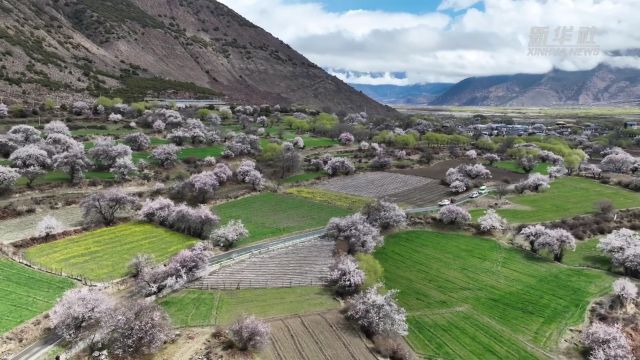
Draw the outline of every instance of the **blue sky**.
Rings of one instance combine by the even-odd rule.
[[[295,3],[309,3],[314,2],[323,4],[325,9],[332,12],[343,12],[351,10],[367,10],[393,12],[405,12],[417,14],[436,11],[442,0],[289,0],[286,2]],[[473,7],[481,9],[482,5],[479,3]]]

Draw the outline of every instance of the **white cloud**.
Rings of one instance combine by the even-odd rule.
[[[573,26],[574,40],[581,26],[594,26],[598,29],[595,39],[602,50],[640,48],[640,36],[635,28],[638,0],[484,0],[483,11],[470,7],[479,1],[469,0],[445,0],[440,4],[441,9],[463,10],[453,16],[440,12],[417,14],[358,10],[339,13],[326,11],[320,3],[291,3],[284,0],[220,0],[225,4],[281,39],[322,67],[345,69],[361,72],[389,73],[389,77],[381,78],[358,74],[344,80],[366,83],[379,83],[400,84],[422,82],[453,82],[471,76],[521,73],[541,73],[556,68],[567,70],[587,70],[602,62],[623,66],[640,67],[634,59],[612,59],[605,55],[574,57],[559,56],[553,57],[527,56],[529,34],[532,27],[547,26],[552,30],[549,38],[553,38],[553,29],[559,26]],[[391,72],[405,72],[408,79],[394,79]]]

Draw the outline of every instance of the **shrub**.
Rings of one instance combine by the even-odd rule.
[[[270,336],[270,329],[269,325],[262,321],[257,319],[253,316],[247,316],[239,319],[229,328],[229,336],[236,348],[241,351],[251,351],[260,350],[264,348],[268,345]]]
[[[368,253],[372,252],[375,248],[383,243],[383,239],[380,235],[379,230],[375,227],[369,224],[366,219],[362,214],[358,213],[353,215],[341,218],[334,218],[329,221],[326,231],[327,237],[335,241],[346,241],[349,245],[349,252],[353,254],[360,252]]]
[[[468,211],[460,207],[453,205],[449,205],[444,207],[439,211],[438,216],[440,220],[443,224],[448,224],[463,225],[469,223],[471,220],[471,216]]]
[[[406,311],[395,303],[395,296],[398,290],[391,290],[381,295],[379,291],[379,285],[366,290],[362,293],[355,295],[349,302],[349,309],[347,313],[347,318],[353,320],[369,334],[373,335],[396,336],[404,336],[408,334],[408,326],[406,322]]]
[[[213,244],[219,246],[226,248],[232,247],[236,242],[243,238],[249,237],[249,232],[244,225],[241,220],[231,220],[229,223],[217,229],[212,232],[210,238]]]
[[[341,296],[348,296],[356,293],[364,283],[365,277],[364,272],[359,269],[357,263],[353,257],[349,255],[343,255],[336,258],[335,263],[332,265],[328,279],[329,284],[335,287],[337,294]]]

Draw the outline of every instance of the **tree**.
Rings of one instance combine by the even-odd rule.
[[[640,237],[635,231],[624,228],[619,230],[615,230],[610,234],[599,240],[598,248],[611,257],[613,266],[622,266],[626,274],[636,275],[640,274]]]
[[[79,116],[89,112],[89,106],[86,102],[82,101],[77,101],[72,104],[72,112],[73,114]]]
[[[115,308],[115,303],[111,297],[95,288],[84,287],[82,288],[68,290],[50,312],[50,316],[55,333],[70,342],[76,342],[97,335],[105,324],[109,315]]]
[[[305,146],[304,139],[303,141],[302,137],[297,136],[299,137],[295,137],[292,143],[295,148],[299,149],[303,149]]]
[[[75,148],[82,147],[84,152],[84,145],[76,141],[72,138],[66,135],[55,133],[51,133],[53,134],[49,134],[45,140],[44,145],[40,144],[40,146],[43,150],[47,151],[50,156],[54,156],[54,155],[69,151]]]
[[[45,125],[44,129],[44,133],[47,135],[55,134],[59,134],[67,136],[71,136],[71,132],[65,123],[61,121],[55,120],[54,120]]]
[[[624,306],[633,303],[637,299],[638,295],[638,289],[636,285],[627,278],[621,278],[616,280],[613,284],[613,293],[615,298]]]
[[[85,154],[84,146],[83,147],[80,143],[67,151],[54,156],[53,159],[53,167],[66,173],[70,176],[72,184],[79,184],[84,178],[84,174],[92,164]]]
[[[254,351],[263,349],[268,345],[270,336],[270,328],[268,324],[262,321],[257,319],[253,316],[245,316],[236,321],[229,329],[229,336],[236,348],[241,351]]]
[[[521,230],[519,234],[523,239],[529,243],[531,251],[535,253],[537,252],[537,248],[536,248],[535,244],[538,239],[543,236],[547,229],[541,225],[530,225]]]
[[[523,155],[525,156],[521,156],[518,160],[518,164],[526,173],[530,173],[535,167],[537,164],[537,159],[534,157],[530,155]]]
[[[549,250],[554,255],[554,261],[562,262],[565,249],[575,250],[576,245],[576,241],[571,233],[563,229],[546,229],[546,231],[535,241],[534,246],[538,252],[543,249]]]
[[[249,236],[249,232],[244,225],[241,220],[230,220],[227,224],[217,229],[212,232],[210,238],[213,244],[225,248],[230,248],[238,241]]]
[[[255,169],[256,163],[250,160],[244,160],[241,164],[236,171],[236,176],[239,181],[250,184],[254,187],[254,189],[259,191],[263,189],[265,185],[265,181],[262,175],[259,171]]]
[[[630,360],[634,359],[629,342],[625,336],[619,324],[612,325],[608,325],[601,322],[595,322],[583,333],[582,342],[585,348],[590,351],[590,359],[597,360],[603,359],[610,360]]]
[[[112,113],[108,116],[108,120],[112,122],[119,122],[123,120],[123,116],[120,114]]]
[[[383,243],[383,239],[380,235],[379,230],[375,227],[368,223],[366,218],[362,214],[358,213],[353,215],[341,218],[332,218],[327,225],[326,236],[335,241],[346,241],[349,246],[349,253],[354,254],[360,252],[371,253],[375,248]]]
[[[17,180],[22,176],[14,169],[4,166],[0,165],[0,194],[4,194],[12,190],[15,185]]]
[[[11,128],[7,133],[7,135],[12,142],[19,146],[23,146],[31,144],[38,144],[41,140],[41,132],[32,126],[24,125],[16,125]]]
[[[94,147],[89,150],[88,154],[94,161],[98,165],[105,169],[109,169],[115,164],[118,159],[130,157],[132,156],[132,151],[130,147],[126,145],[116,143],[112,137],[99,137],[95,140]]]
[[[165,311],[159,306],[152,302],[141,300],[136,301],[129,301],[114,308],[107,319],[106,328],[108,332],[108,338],[106,341],[109,353],[122,358],[137,358],[141,355],[153,353],[159,350],[164,343],[171,337],[171,331],[169,319]]]
[[[403,226],[406,224],[407,218],[406,214],[400,207],[395,204],[379,200],[374,203],[367,204],[363,209],[362,212],[368,223],[383,230],[387,230]]]
[[[173,144],[168,144],[166,145],[161,145],[153,150],[151,156],[154,160],[158,161],[161,166],[165,168],[169,168],[174,166],[178,159],[177,152],[178,154],[178,148]]]
[[[337,294],[341,296],[349,296],[355,294],[360,288],[364,284],[365,276],[364,272],[359,269],[356,260],[350,255],[344,255],[337,257],[330,270],[330,273],[328,277],[329,284],[335,287]]]
[[[465,153],[465,157],[466,157],[472,160],[476,160],[478,156],[477,152],[474,150],[470,150]]]
[[[219,180],[214,171],[205,171],[198,174],[194,174],[187,180],[177,185],[174,189],[174,198],[186,199],[196,203],[205,203],[214,197],[215,192],[220,186]]]
[[[397,336],[404,336],[408,334],[408,326],[406,322],[406,311],[395,303],[395,296],[398,290],[390,290],[384,294],[380,294],[379,290],[379,285],[368,289],[365,292],[355,295],[349,303],[349,308],[346,317],[354,321],[369,334],[374,335]]]
[[[21,175],[28,179],[28,186],[31,186],[34,180],[39,176],[43,175],[51,165],[51,161],[46,152],[35,145],[27,145],[17,149],[10,155],[9,159],[11,162],[13,167],[18,168]]]
[[[3,103],[0,103],[0,119],[8,117],[9,113],[9,110],[7,105]]]
[[[129,134],[123,140],[125,144],[129,145],[132,150],[137,151],[142,151],[148,149],[150,145],[150,140],[148,136],[140,132]]]
[[[341,144],[344,145],[348,146],[353,144],[355,140],[354,136],[351,133],[345,132],[341,134],[340,134],[339,138],[338,138]]]
[[[474,164],[472,165],[464,165],[460,166],[462,173],[467,177],[471,179],[487,179],[491,178],[491,173],[484,165],[480,164]]]
[[[138,213],[139,218],[143,220],[158,224],[164,226],[168,226],[170,218],[175,206],[174,202],[169,199],[163,197],[159,197],[155,199],[146,199]]]
[[[471,216],[468,211],[460,207],[453,205],[449,205],[440,209],[438,216],[441,222],[445,224],[449,224],[462,225],[469,223],[471,220]]]
[[[449,185],[449,188],[451,192],[456,193],[462,193],[466,191],[467,189],[467,185],[462,181],[455,181]]]
[[[174,230],[185,234],[203,239],[206,239],[209,235],[214,227],[218,225],[219,219],[205,204],[195,208],[190,207],[185,204],[182,204],[175,207],[169,219],[170,227]]]
[[[561,165],[557,166],[553,166],[549,168],[548,172],[551,179],[555,179],[564,176],[568,174],[568,171],[564,166]]]
[[[538,156],[541,161],[558,166],[563,165],[564,161],[565,160],[561,157],[550,151],[543,150],[539,152]]]
[[[500,157],[496,154],[492,153],[488,153],[483,156],[483,157],[486,162],[490,165],[492,165],[497,162],[500,161]]]
[[[129,180],[131,174],[135,174],[138,170],[130,157],[126,157],[124,158],[120,158],[116,160],[115,164],[111,167],[110,172],[114,175],[114,179],[119,182]]]
[[[157,120],[157,121],[153,123],[152,127],[155,132],[161,133],[165,130],[166,126],[164,122],[163,121]]]
[[[64,230],[64,226],[54,217],[51,215],[47,215],[38,223],[37,227],[36,236],[39,237],[48,237],[52,235],[56,234]]]
[[[498,215],[494,209],[488,209],[484,215],[477,220],[480,225],[480,230],[489,233],[495,231],[503,231],[506,227],[506,222],[503,218]]]
[[[83,219],[86,225],[99,225],[110,226],[115,223],[117,216],[122,215],[127,211],[131,209],[137,205],[137,199],[128,195],[122,189],[111,189],[100,192],[94,193],[85,198],[80,204],[83,214]]]
[[[325,166],[324,169],[327,174],[331,176],[346,175],[352,175],[355,171],[355,167],[351,161],[346,158],[340,157],[334,157],[329,160]]]
[[[223,163],[217,163],[214,168],[213,171],[220,184],[224,184],[225,183],[230,179],[232,178],[233,174],[232,170],[231,170],[227,164]]]
[[[548,176],[545,176],[538,173],[529,174],[528,178],[522,181],[514,186],[515,191],[519,193],[523,193],[525,191],[537,192],[548,189],[550,186],[549,184],[550,180]]]
[[[597,165],[591,164],[584,164],[580,166],[580,171],[584,173],[587,176],[595,179],[599,179],[601,177],[602,171]]]
[[[628,173],[632,167],[635,162],[635,159],[632,155],[620,149],[619,150],[615,150],[610,154],[604,157],[600,164],[600,168],[604,171],[616,173]]]

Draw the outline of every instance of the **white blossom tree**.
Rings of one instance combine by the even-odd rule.
[[[71,136],[71,132],[67,126],[64,122],[58,120],[54,120],[45,125],[44,129],[44,133],[47,135],[56,134],[66,135],[67,136]]]
[[[506,220],[499,216],[494,209],[488,209],[485,214],[478,219],[478,222],[480,226],[480,230],[484,232],[490,233],[496,231],[503,231],[507,226]]]
[[[365,292],[355,295],[349,302],[349,309],[346,316],[350,319],[353,320],[369,334],[374,335],[397,336],[406,336],[408,333],[408,326],[406,322],[406,311],[395,303],[395,296],[398,290],[391,290],[382,295],[379,291],[379,285],[366,290]]]
[[[8,117],[9,113],[9,110],[7,105],[3,103],[0,103],[0,118],[4,118]]]
[[[549,184],[550,180],[548,176],[545,176],[538,173],[529,174],[528,178],[515,185],[515,190],[520,193],[522,193],[525,191],[537,192],[548,189],[550,186]]]
[[[330,270],[328,281],[330,285],[334,286],[338,295],[343,296],[349,296],[355,294],[360,288],[364,284],[365,276],[364,272],[358,268],[358,265],[355,259],[350,255],[342,255],[337,257]]]
[[[553,166],[548,169],[549,176],[552,180],[553,179],[559,178],[564,176],[567,175],[568,171],[563,165],[556,165],[558,166]]]
[[[407,220],[407,215],[398,205],[384,201],[379,200],[374,203],[368,204],[363,208],[362,213],[370,224],[383,230],[387,230],[404,226]]]
[[[153,123],[152,127],[155,132],[160,133],[164,132],[164,131],[166,127],[165,123],[162,121],[158,120]]]
[[[118,159],[130,157],[132,156],[132,151],[129,146],[121,144],[117,144],[112,137],[97,137],[94,143],[94,147],[88,151],[88,155],[93,159],[97,166],[107,169],[111,168],[115,164]]]
[[[49,134],[45,140],[44,144],[40,143],[39,145],[43,150],[47,151],[50,156],[53,156],[80,147],[84,148],[83,144],[76,141],[72,138],[66,135],[57,133]]]
[[[83,115],[87,113],[88,113],[90,107],[89,106],[86,102],[82,101],[77,101],[72,104],[72,108],[71,109],[73,114],[79,116]]]
[[[125,193],[123,190],[117,188],[94,193],[83,199],[80,204],[83,214],[83,219],[86,225],[99,225],[110,226],[114,224],[119,215],[123,215],[137,205],[137,199]]]
[[[616,280],[613,284],[613,292],[614,298],[618,300],[623,306],[627,306],[637,300],[638,296],[638,289],[636,285],[632,281],[627,278],[621,278]]]
[[[115,113],[111,113],[108,117],[108,121],[113,122],[119,122],[123,120],[123,116],[120,114]]]
[[[241,220],[230,220],[226,225],[222,226],[215,230],[211,233],[210,238],[213,244],[225,248],[230,248],[238,241],[249,236],[249,232],[244,225]]]
[[[163,197],[159,197],[155,199],[146,199],[138,213],[139,219],[165,226],[168,226],[171,215],[173,212],[175,205],[172,200]]]
[[[492,165],[497,162],[500,161],[500,157],[496,154],[492,153],[488,153],[484,155],[483,158],[489,165]]]
[[[62,232],[64,230],[64,226],[52,215],[47,215],[37,224],[36,237],[48,237],[55,234]]]
[[[101,334],[105,334],[103,328],[110,313],[114,310],[115,304],[114,300],[109,296],[96,288],[84,287],[67,291],[60,300],[50,312],[50,316],[55,333],[70,342],[77,342]]]
[[[465,152],[465,157],[469,158],[467,159],[476,160],[478,157],[478,155],[476,151],[474,150],[467,150],[469,151]]]
[[[298,149],[303,149],[305,146],[304,139],[303,141],[302,137],[297,136],[299,137],[295,137],[292,142],[293,146]]]
[[[155,160],[159,162],[160,166],[167,168],[173,167],[176,163],[178,159],[177,155],[179,148],[172,144],[167,144],[165,145],[161,145],[155,148],[152,152],[151,157]]]
[[[229,329],[229,336],[236,348],[241,351],[256,351],[264,349],[268,345],[270,337],[270,328],[268,324],[252,316],[245,316],[236,321]]]
[[[455,181],[449,185],[449,190],[454,193],[462,193],[466,191],[467,189],[467,185],[465,182],[456,180],[457,181]]]
[[[79,184],[84,178],[84,174],[92,164],[85,153],[84,146],[83,147],[80,143],[67,151],[56,155],[53,158],[53,167],[66,173],[70,176],[72,184]]]
[[[635,275],[640,274],[640,237],[635,231],[624,228],[619,230],[615,230],[610,234],[599,240],[598,248],[611,257],[612,263],[615,266],[622,266],[627,274]]]
[[[26,125],[16,125],[11,128],[7,133],[7,135],[12,142],[19,146],[23,146],[33,144],[37,144],[42,140],[40,131],[36,129],[32,126]]]
[[[444,224],[448,224],[463,225],[469,223],[471,220],[471,216],[468,211],[462,208],[455,205],[447,205],[440,209],[438,216],[439,220]]]
[[[327,174],[331,176],[346,175],[352,175],[355,171],[355,167],[349,159],[341,157],[334,157],[329,160],[325,166],[324,169]]]
[[[601,322],[596,322],[584,331],[582,338],[582,342],[585,348],[590,351],[590,360],[598,360],[602,359],[611,360],[631,360],[635,359],[632,353],[630,345],[628,340],[625,336],[620,325],[608,325]]]
[[[129,145],[132,150],[137,151],[143,151],[149,148],[151,144],[150,140],[148,136],[140,132],[129,134],[125,136],[123,141],[127,145]]]
[[[48,156],[47,152],[35,145],[27,145],[17,149],[10,155],[9,159],[13,167],[17,168],[21,175],[28,179],[28,186],[31,186],[34,180],[38,177],[46,173],[46,170],[51,167],[51,161]]]
[[[341,144],[344,145],[348,146],[353,144],[355,140],[354,136],[351,133],[345,132],[341,134],[340,134],[339,138],[338,138]]]
[[[547,230],[544,226],[538,224],[536,225],[531,225],[526,227],[522,229],[518,236],[522,237],[526,242],[528,242],[530,246],[530,250],[535,253],[537,249],[535,245],[536,241],[544,235]]]
[[[12,190],[15,186],[16,182],[21,176],[15,169],[0,165],[0,194],[4,194]]]
[[[383,243],[383,239],[380,235],[379,229],[368,223],[366,218],[362,214],[358,213],[353,215],[341,218],[332,218],[329,222],[326,229],[326,236],[335,241],[346,241],[349,246],[349,252],[353,254],[358,252],[371,253],[375,248]]]
[[[571,233],[563,229],[548,229],[535,241],[534,246],[538,252],[543,249],[546,249],[552,253],[555,261],[562,262],[565,250],[575,250],[576,245],[576,241]]]
[[[615,151],[604,157],[600,164],[600,167],[603,171],[617,173],[628,173],[631,169],[636,160],[633,156],[620,149]]]
[[[115,180],[119,182],[126,181],[130,179],[130,177],[138,171],[138,169],[130,157],[125,157],[121,158],[118,158],[114,164],[109,170],[111,174],[113,174]]]

